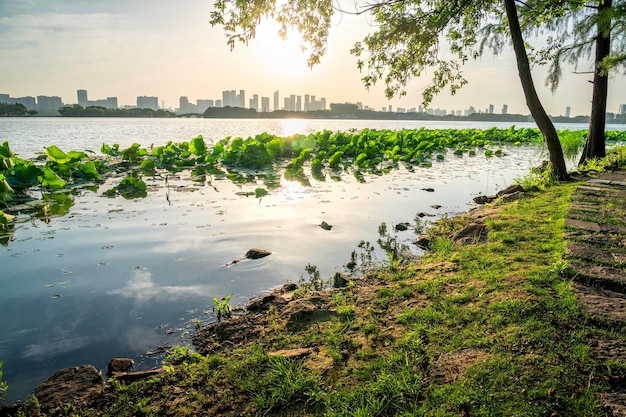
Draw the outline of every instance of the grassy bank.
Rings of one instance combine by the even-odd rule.
[[[113,383],[103,398],[88,406],[69,406],[47,414],[93,416],[189,415],[372,416],[603,416],[598,395],[626,378],[626,363],[599,361],[589,354],[589,340],[599,333],[611,333],[613,338],[626,339],[625,328],[590,320],[581,312],[566,274],[564,220],[570,197],[578,182],[568,182],[526,194],[523,198],[438,222],[429,232],[432,250],[418,260],[406,263],[393,262],[352,282],[345,288],[315,293],[311,285],[301,286],[291,303],[309,304],[327,313],[303,325],[277,306],[259,315],[255,331],[233,343],[208,339],[202,355],[180,347],[172,352],[164,376],[128,385]],[[451,236],[469,224],[486,224],[487,237],[483,243],[457,244]],[[45,410],[35,410],[32,415],[46,415]]]

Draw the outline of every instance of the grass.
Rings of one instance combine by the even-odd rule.
[[[582,313],[565,272],[564,216],[577,182],[557,184],[550,182],[529,197],[501,205],[499,212],[488,219],[488,243],[464,246],[455,245],[447,236],[468,222],[469,216],[445,219],[430,229],[433,250],[417,261],[374,271],[343,289],[326,293],[326,298],[336,313],[331,318],[294,330],[289,328],[284,317],[271,309],[269,323],[263,338],[206,357],[180,347],[171,355],[167,373],[155,379],[127,385],[113,383],[111,393],[97,406],[31,415],[132,416],[164,415],[285,416],[581,416],[602,415],[598,394],[626,381],[626,362],[602,361],[590,356],[588,339],[594,335],[610,332],[614,338],[626,340],[626,330],[589,319]],[[296,359],[268,355],[275,350],[309,347],[310,355]],[[310,287],[303,297],[317,292]]]

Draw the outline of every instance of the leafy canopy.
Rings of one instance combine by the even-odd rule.
[[[476,59],[482,52],[480,41],[481,27],[498,22],[501,32],[506,31],[500,2],[493,0],[482,1],[472,0],[377,1],[353,4],[354,11],[343,10],[340,4],[327,0],[320,1],[306,0],[289,1],[265,0],[240,1],[236,0],[216,0],[210,21],[212,25],[222,26],[227,36],[227,43],[232,49],[238,41],[245,44],[255,36],[257,27],[264,19],[275,19],[281,26],[280,35],[284,37],[289,29],[297,29],[301,34],[305,45],[310,51],[308,62],[310,66],[318,63],[325,52],[332,15],[337,14],[370,14],[374,30],[352,48],[351,53],[357,57],[357,67],[364,72],[362,80],[367,88],[381,82],[385,83],[385,93],[389,97],[406,95],[405,87],[410,79],[427,74],[432,75],[432,82],[422,91],[424,104],[429,104],[434,95],[448,87],[452,95],[467,82],[461,72],[462,65],[469,59]]]

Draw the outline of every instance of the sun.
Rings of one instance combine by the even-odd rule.
[[[270,71],[274,76],[294,78],[300,78],[310,73],[310,69],[307,64],[308,52],[302,49],[302,38],[298,32],[291,30],[287,33],[287,37],[283,40],[279,35],[280,25],[274,21],[266,20],[257,25],[257,30],[256,37],[250,42],[248,47],[254,49],[257,55],[256,70],[260,72],[265,71]]]

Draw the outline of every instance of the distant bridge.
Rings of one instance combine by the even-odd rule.
[[[183,114],[179,114],[175,116],[178,118],[203,118],[203,113],[187,113]]]

